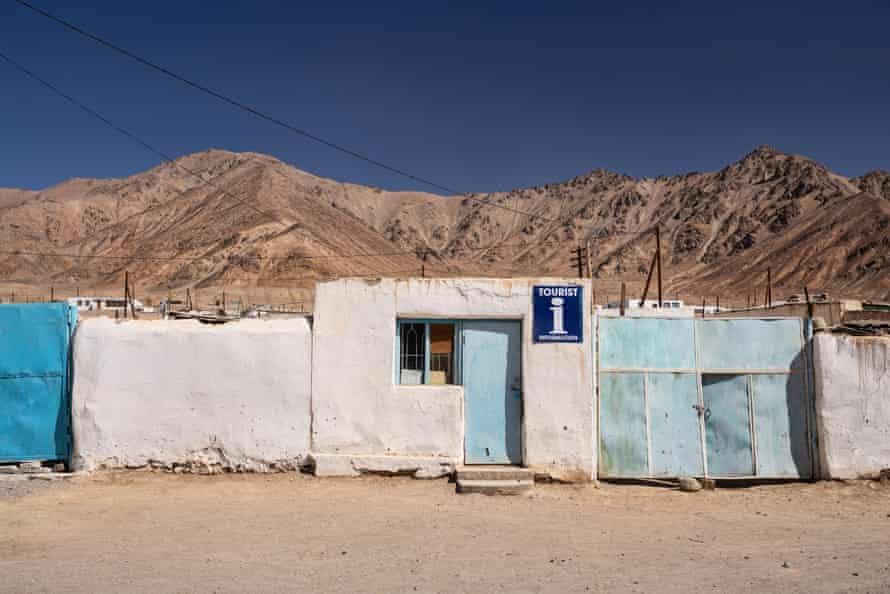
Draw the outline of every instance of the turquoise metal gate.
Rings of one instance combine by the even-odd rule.
[[[809,478],[813,476],[812,387],[808,372],[805,320],[794,318],[772,319],[736,319],[626,318],[600,318],[598,322],[599,422],[599,475],[605,478],[634,478],[690,476],[785,478]]]
[[[0,462],[13,462],[31,460],[67,460],[70,448],[70,367],[69,350],[70,340],[76,321],[76,310],[63,303],[0,305]]]

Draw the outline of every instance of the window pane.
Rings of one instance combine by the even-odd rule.
[[[421,323],[405,323],[400,325],[400,384],[410,385],[423,383],[423,378],[425,359],[425,326]]]
[[[454,384],[454,368],[453,364],[454,350],[454,324],[442,323],[432,323],[429,325],[430,331],[430,367],[429,384]]]

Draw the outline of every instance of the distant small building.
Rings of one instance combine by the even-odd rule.
[[[681,300],[663,300],[660,308],[657,299],[648,299],[642,302],[637,298],[627,298],[624,303],[624,308],[630,317],[693,317],[702,313],[702,307],[687,305]],[[597,307],[603,315],[607,317],[618,316],[621,308],[621,302],[611,302]],[[705,306],[705,315],[718,311],[715,306]]]
[[[83,297],[73,297],[66,300],[70,306],[76,307],[80,312],[99,311],[123,311],[126,306],[126,300],[121,298]],[[144,304],[138,300],[132,300],[133,308],[137,311],[144,311]]]
[[[658,299],[647,299],[641,305],[639,299],[631,298],[625,299],[625,309],[632,309],[642,308],[647,309],[659,309]],[[685,303],[681,300],[662,300],[662,309],[670,309],[683,308]],[[604,307],[608,309],[620,309],[620,302],[609,302]]]

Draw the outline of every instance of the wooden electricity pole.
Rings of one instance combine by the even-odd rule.
[[[591,244],[590,240],[587,240],[585,249],[586,253],[587,277],[592,279],[592,257]]]
[[[619,307],[620,315],[622,318],[625,314],[626,287],[624,280],[623,280],[621,283]]]
[[[129,280],[128,271],[125,271],[124,286],[124,319],[128,318],[129,293]]]
[[[658,271],[657,281],[658,283],[658,304],[660,310],[663,305],[662,280],[662,259],[661,252],[660,231],[660,227],[656,226],[655,232],[656,236],[656,252]]]
[[[767,267],[767,284],[765,292],[765,305],[767,308],[771,308],[772,302],[771,283],[772,285],[771,276],[771,267]]]
[[[648,291],[652,280],[653,271],[657,266],[658,272],[657,276],[658,304],[660,310],[663,306],[662,266],[660,235],[659,227],[656,226],[655,232],[656,240],[656,249],[649,267],[646,281],[643,293],[638,306],[643,307],[646,299],[648,295]]]
[[[135,280],[133,286],[129,288],[129,297],[130,301],[129,303],[131,308],[131,312],[133,319],[137,319],[137,314],[135,308],[135,302],[136,298],[135,291]]]
[[[583,249],[579,243],[573,251],[574,253],[572,257],[572,264],[576,265],[577,268],[578,278],[584,278],[584,262]]]

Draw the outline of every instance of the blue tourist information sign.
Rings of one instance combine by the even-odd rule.
[[[576,285],[558,285],[554,286],[533,286],[533,327],[534,343],[579,343],[583,341],[583,287]]]

